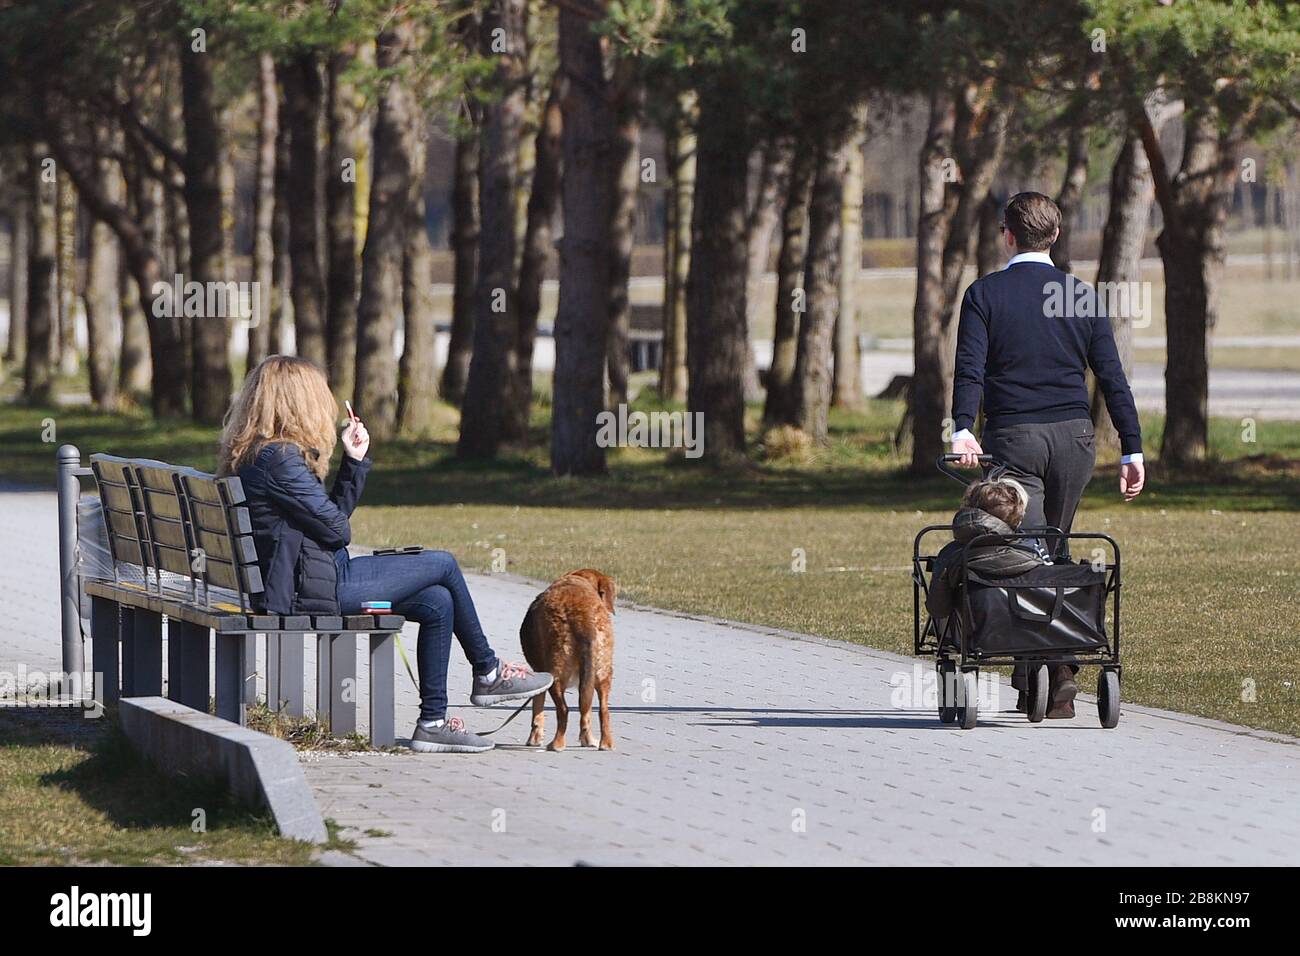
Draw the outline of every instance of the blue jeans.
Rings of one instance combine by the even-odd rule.
[[[394,612],[420,624],[417,650],[422,720],[444,719],[447,706],[447,673],[453,633],[459,640],[476,676],[491,672],[499,662],[483,632],[466,582],[454,556],[447,552],[428,550],[413,554],[370,555],[351,558],[344,548],[335,553],[337,568],[337,595],[343,614],[359,614],[363,601],[391,601]]]

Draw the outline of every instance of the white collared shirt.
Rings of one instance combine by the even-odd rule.
[[[1054,265],[1053,261],[1049,253],[1041,251],[1030,251],[1019,253],[1012,257],[1004,268],[1004,270],[1022,262],[1030,262]],[[1121,456],[1121,464],[1138,463],[1143,462],[1143,453],[1134,453]],[[967,429],[963,429],[952,435],[952,442],[967,440],[975,440],[974,435]]]

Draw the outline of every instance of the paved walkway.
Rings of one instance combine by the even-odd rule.
[[[364,861],[381,864],[934,864],[1290,864],[1300,857],[1300,742],[1164,712],[1128,706],[1118,730],[1101,731],[1087,702],[1076,720],[1031,726],[1014,713],[993,714],[970,733],[939,726],[930,708],[900,709],[896,684],[912,680],[914,661],[848,645],[624,606],[619,609],[613,709],[615,753],[577,748],[576,713],[570,725],[571,749],[561,754],[525,749],[526,712],[500,734],[500,748],[483,756],[394,754],[304,755],[305,768],[324,815],[338,821]],[[52,494],[0,494],[0,542],[50,542],[25,563],[0,562],[6,613],[0,626],[0,667],[57,663],[54,551],[55,512]],[[471,577],[486,628],[503,654],[517,656],[517,626],[536,587],[516,579]],[[408,733],[416,714],[414,689],[399,672],[399,734]],[[473,729],[488,729],[509,711],[454,707]],[[467,701],[469,669],[453,650],[452,703]],[[998,685],[1003,711],[1015,700],[1009,687]]]

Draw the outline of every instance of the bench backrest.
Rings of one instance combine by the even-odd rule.
[[[212,587],[226,591],[241,611],[254,608],[263,589],[242,485],[237,477],[219,478],[193,469],[145,459],[130,459],[100,454],[91,455],[91,466],[99,488],[114,562],[141,566],[159,591],[184,588],[190,598],[212,606]]]

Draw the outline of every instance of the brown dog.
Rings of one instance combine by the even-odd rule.
[[[600,750],[615,749],[610,726],[609,701],[613,664],[614,638],[612,619],[617,584],[609,577],[593,569],[581,569],[560,577],[533,601],[520,628],[521,645],[527,662],[535,670],[552,674],[555,681],[549,690],[556,707],[556,735],[547,748],[555,752],[564,750],[568,715],[565,688],[576,682],[579,688],[580,745],[595,746],[591,725],[592,693],[599,692]],[[533,700],[532,728],[527,745],[540,746],[544,730],[544,695],[538,694]]]

